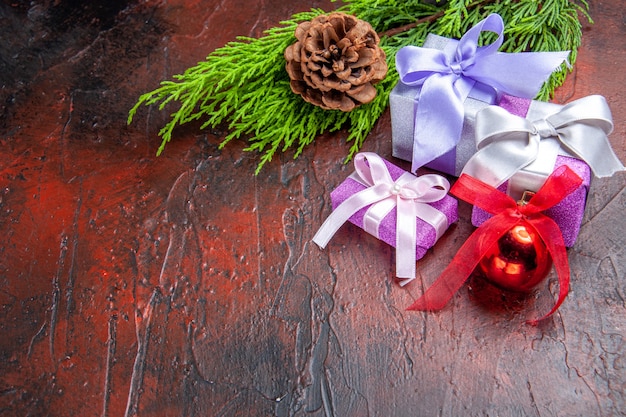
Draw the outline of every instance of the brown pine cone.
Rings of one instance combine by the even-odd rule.
[[[368,103],[376,97],[375,83],[383,79],[387,72],[386,55],[379,45],[379,37],[370,24],[347,14],[336,12],[328,15],[321,15],[310,21],[300,23],[294,32],[298,41],[286,48],[284,55],[287,62],[286,69],[291,80],[290,85],[293,92],[302,96],[305,101],[325,109],[349,111],[361,104]]]

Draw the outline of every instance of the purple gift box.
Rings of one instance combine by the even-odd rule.
[[[436,233],[434,227],[417,217],[416,227],[416,259],[420,259],[426,254],[427,250],[435,244],[436,240]],[[334,190],[330,194],[333,210],[334,210],[347,199],[354,194],[366,189],[366,186],[349,176]],[[395,208],[382,220],[379,226],[379,239],[394,247],[396,244],[396,228],[397,212]],[[443,213],[446,217],[449,225],[458,221],[457,200],[449,195],[446,195],[442,200],[427,204]],[[364,229],[364,217],[368,207],[365,207],[352,215],[349,219],[350,222],[363,229]],[[386,160],[383,160],[393,180],[397,180],[405,171]]]
[[[570,155],[561,148],[554,164],[553,170],[565,164],[582,178],[583,182],[579,188],[556,205],[545,211],[545,214],[554,220],[560,228],[566,246],[570,247],[574,245],[580,229],[586,205],[586,200],[591,178],[591,172],[587,163]],[[559,110],[562,106],[556,104],[518,98],[505,95],[501,99],[500,106],[513,114],[533,120],[547,116]],[[537,191],[546,179],[547,175],[538,181],[536,177],[539,175],[524,168],[517,173],[508,181],[499,186],[499,190],[506,193],[515,199],[520,199],[523,191]],[[492,216],[480,208],[473,207],[471,222],[475,226],[479,226]]]

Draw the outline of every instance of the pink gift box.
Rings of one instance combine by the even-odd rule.
[[[433,227],[418,217],[416,224],[416,259],[420,259],[426,254],[427,250],[435,244],[436,240],[436,233]],[[352,195],[365,189],[367,187],[349,176],[334,190],[330,194],[333,210],[334,210],[342,203]],[[382,221],[379,227],[379,233],[380,239],[393,247],[396,245],[396,228],[397,212],[395,207]],[[446,195],[442,200],[428,204],[443,213],[446,217],[449,225],[458,220],[458,214],[457,210],[458,204],[457,200],[449,195]],[[367,206],[352,215],[349,219],[350,222],[363,229],[364,216],[368,208]],[[393,180],[397,180],[405,171],[389,162],[385,160],[383,160]]]
[[[589,166],[583,161],[570,156],[558,155],[555,164],[555,169],[562,165],[566,165],[582,178],[583,182],[579,188],[545,213],[556,222],[560,229],[566,246],[570,247],[574,245],[580,229],[586,205],[586,200],[591,178],[591,172]],[[527,117],[531,105],[535,113],[543,113],[547,116],[559,105],[528,100],[504,95],[499,106],[518,116]],[[492,216],[480,208],[473,207],[471,222],[475,226],[479,226]],[[501,191],[507,193],[517,199],[517,195],[511,195],[509,188],[509,181],[497,188]]]

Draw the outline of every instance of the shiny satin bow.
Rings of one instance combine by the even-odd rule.
[[[461,247],[451,262],[427,291],[407,309],[409,310],[432,311],[442,309],[471,274],[489,249],[490,245],[481,244],[481,242],[495,242],[516,224],[525,223],[535,229],[545,244],[553,260],[559,283],[559,293],[557,301],[551,310],[539,319],[528,321],[532,325],[554,313],[563,302],[568,292],[570,272],[565,245],[558,225],[543,212],[557,204],[581,185],[582,179],[565,165],[556,169],[548,178],[545,183],[525,205],[520,205],[508,195],[485,183],[466,174],[462,174],[452,188],[451,193],[460,198],[489,212],[494,215],[474,231]]]
[[[363,229],[378,238],[378,228],[383,219],[395,208],[397,212],[396,229],[396,275],[400,278],[404,278],[403,285],[415,278],[416,262],[416,221],[417,217],[434,227],[436,235],[435,242],[444,233],[448,226],[448,220],[444,214],[426,203],[439,201],[446,196],[450,186],[448,181],[439,175],[429,174],[417,177],[407,172],[403,173],[396,181],[393,180],[383,160],[376,153],[362,152],[355,156],[355,172],[353,178],[368,188],[352,195],[336,208],[320,227],[313,240],[319,247],[324,248],[339,228],[354,214],[363,208],[369,206],[364,219]]]
[[[402,83],[412,86],[422,86],[415,117],[412,171],[453,149],[457,144],[462,132],[464,113],[463,104],[477,81],[500,93],[504,93],[525,98],[533,98],[551,73],[565,61],[570,52],[545,52],[503,53],[498,51],[503,42],[504,22],[498,14],[491,14],[472,28],[459,40],[453,58],[441,50],[411,46],[401,48],[396,55],[396,67]],[[495,32],[499,36],[493,43],[479,47],[478,40],[482,31]]]
[[[554,137],[562,147],[587,163],[597,177],[607,177],[625,169],[613,151],[607,136],[613,129],[611,112],[604,97],[597,95],[591,95],[574,101],[564,106],[557,112],[542,119],[532,121],[512,114],[500,107],[490,106],[479,111],[476,117],[476,141],[478,150],[467,163],[462,171],[495,187],[503,183],[520,170],[536,160],[540,152],[540,140]],[[553,164],[547,168],[547,173],[553,169]]]

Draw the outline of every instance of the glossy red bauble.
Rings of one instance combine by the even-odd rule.
[[[515,226],[508,231],[495,243],[487,242],[491,247],[479,263],[480,268],[488,280],[502,288],[515,291],[528,291],[544,279],[550,271],[552,264],[552,259],[542,239],[531,226],[524,222]]]

